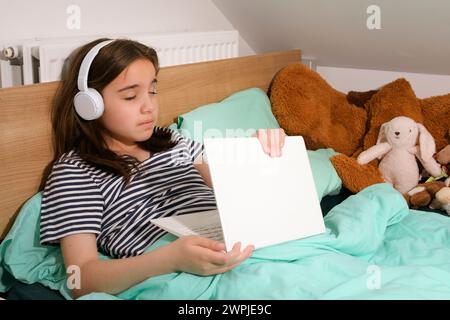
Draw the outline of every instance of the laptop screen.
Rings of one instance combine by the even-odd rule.
[[[204,139],[206,157],[208,162],[225,242],[227,250],[231,249],[234,243],[241,241],[244,247],[251,244],[258,248],[325,232],[324,222],[303,138],[299,136],[290,136],[286,138],[281,157],[271,157],[263,152],[261,144],[257,138],[224,138]]]

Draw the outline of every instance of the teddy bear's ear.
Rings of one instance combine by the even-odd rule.
[[[449,164],[450,162],[450,144],[448,145],[437,153],[436,155],[436,159],[440,164],[445,165]]]
[[[379,91],[377,88],[376,90],[372,90],[364,92],[353,91],[349,91],[346,96],[348,102],[358,107],[363,108],[367,101],[369,101],[372,97],[375,94]]]
[[[382,124],[379,130],[379,132],[376,144],[381,144],[379,143],[387,142],[386,134],[386,130],[388,129],[389,122],[385,122],[387,123]]]

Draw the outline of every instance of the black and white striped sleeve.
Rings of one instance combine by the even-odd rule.
[[[184,145],[185,149],[188,153],[189,161],[194,162],[194,161],[198,156],[202,154],[204,150],[204,146],[203,144],[185,136],[174,130],[172,130],[172,132],[173,140],[178,143],[182,143]]]
[[[40,240],[41,244],[57,243],[62,238],[69,235],[81,233],[93,233],[97,235],[100,233],[102,217],[104,206],[103,198],[99,188],[87,171],[74,164],[69,163],[59,162],[54,165],[52,171],[47,180],[43,193],[41,206],[40,233]]]
[[[204,145],[194,140],[188,139],[190,138],[185,138],[189,153],[193,162],[199,155],[203,153],[204,149]]]

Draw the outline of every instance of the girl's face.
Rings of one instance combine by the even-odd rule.
[[[143,59],[138,59],[132,63],[125,69],[110,83],[103,89],[102,94],[104,102],[104,112],[100,120],[106,130],[104,137],[110,149],[122,150],[136,146],[136,141],[145,141],[151,137],[158,115],[158,104],[156,96],[156,77],[154,65],[149,60]]]

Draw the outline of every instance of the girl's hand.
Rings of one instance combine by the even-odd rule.
[[[171,243],[173,255],[173,264],[176,271],[181,271],[205,276],[223,273],[237,266],[246,259],[251,256],[254,246],[248,246],[241,252],[241,243],[236,243],[231,251],[225,253],[225,244],[199,236],[184,236]]]
[[[282,155],[282,149],[284,145],[285,137],[286,135],[283,129],[258,129],[255,136],[256,136],[262,145],[264,152],[272,157],[278,157]]]

